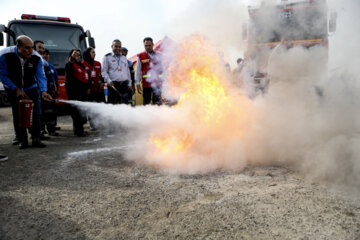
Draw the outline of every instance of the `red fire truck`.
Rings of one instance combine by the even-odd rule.
[[[254,61],[256,64],[256,70],[251,74],[256,90],[265,91],[270,80],[267,74],[267,69],[268,59],[272,49],[282,43],[289,48],[296,46],[302,46],[306,48],[310,48],[316,46],[322,46],[328,50],[328,36],[329,32],[335,32],[336,28],[336,11],[329,14],[326,0],[308,0],[292,1],[282,0],[280,4],[274,5],[267,5],[262,3],[260,7],[249,7],[249,24],[243,25],[243,40],[247,40],[248,45],[245,54],[245,59]]]
[[[33,39],[33,41],[38,40],[43,40],[45,48],[49,49],[51,55],[50,62],[57,70],[59,77],[59,99],[67,99],[65,87],[65,73],[64,69],[69,51],[74,48],[79,49],[83,52],[88,46],[95,47],[94,39],[91,35],[89,30],[84,31],[83,27],[77,24],[72,24],[70,18],[33,15],[27,14],[22,14],[21,19],[16,19],[9,22],[7,26],[3,25],[0,25],[0,46],[10,46],[15,44],[15,39],[20,35],[26,35]],[[4,37],[3,33],[6,33],[5,40],[5,45],[4,42]],[[57,103],[61,105],[63,103]]]

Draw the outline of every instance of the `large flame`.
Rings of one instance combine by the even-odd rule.
[[[191,113],[194,114],[196,120],[203,124],[210,126],[219,123],[224,114],[224,110],[231,106],[224,87],[220,81],[222,72],[221,63],[219,56],[215,51],[208,49],[216,49],[201,36],[193,36],[190,40],[181,45],[178,51],[177,58],[170,67],[170,73],[168,77],[170,86],[180,88],[184,91],[175,107],[179,108],[191,105]],[[164,153],[184,151],[193,143],[191,133],[185,131],[180,129],[169,129],[169,132],[161,136],[151,135],[150,143],[155,145]],[[197,52],[202,52],[202,54],[193,54]]]
[[[224,67],[224,63],[216,49],[216,47],[211,44],[203,37],[196,35],[185,41],[178,47],[176,58],[169,67],[168,74],[169,92],[175,93],[179,93],[178,104],[173,107],[176,113],[173,120],[165,125],[154,129],[150,136],[149,144],[156,148],[152,148],[152,157],[151,161],[164,167],[185,167],[195,169],[205,161],[208,163],[212,161],[215,169],[216,168],[227,164],[220,163],[227,153],[234,151],[227,148],[240,148],[234,144],[235,141],[238,145],[242,129],[244,129],[247,121],[241,121],[249,114],[243,104],[245,97],[238,101],[240,96],[231,95],[227,87],[228,77]]]
[[[188,147],[192,145],[193,142],[190,135],[187,132],[179,130],[172,130],[168,135],[161,137],[155,137],[153,135],[150,139],[150,144],[155,144],[161,151],[165,153],[180,152],[185,152],[188,148]]]

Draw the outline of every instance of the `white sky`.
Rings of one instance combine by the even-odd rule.
[[[129,48],[128,58],[143,50],[143,38],[148,36],[153,38],[155,42],[167,36],[177,41],[194,31],[209,33],[219,47],[219,51],[224,51],[226,60],[233,66],[236,58],[241,57],[244,45],[241,41],[241,23],[247,16],[247,5],[258,4],[262,0],[183,0],[179,1],[161,0],[67,0],[58,1],[48,0],[27,1],[23,0],[0,0],[0,24],[7,25],[8,21],[14,19],[20,19],[22,13],[49,16],[69,17],[73,23],[78,23],[86,30],[90,30],[96,42],[96,59],[101,60],[104,55],[111,51],[111,42],[115,39],[120,39],[124,47]],[[265,0],[271,2],[281,0]]]
[[[101,59],[104,54],[111,51],[110,47],[112,40],[117,38],[121,40],[123,45],[129,49],[128,58],[143,50],[142,39],[149,36],[153,38],[155,42],[167,35],[171,38],[171,32],[174,32],[174,20],[178,18],[182,15],[186,15],[187,11],[195,2],[198,6],[200,1],[194,0],[183,0],[179,1],[159,0],[92,0],[85,1],[73,0],[65,0],[61,1],[45,0],[30,1],[20,0],[0,0],[0,7],[1,11],[0,20],[0,24],[7,25],[8,21],[16,18],[19,19],[22,13],[39,15],[52,16],[69,17],[73,23],[77,23],[83,26],[84,30],[89,29],[95,39],[96,47],[97,59]],[[221,0],[211,0],[208,2],[217,2],[221,3]],[[249,3],[253,0],[239,0]],[[206,6],[208,1],[201,1]]]
[[[101,59],[103,55],[110,51],[111,41],[117,38],[129,49],[129,56],[136,54],[143,49],[142,42],[143,38],[149,36],[153,37],[154,41],[160,40],[168,31],[166,23],[186,8],[192,0],[184,0],[177,2],[162,0],[104,0],[96,1],[90,0],[86,1],[68,0],[59,1],[45,0],[30,1],[20,0],[0,0],[0,6],[1,12],[0,19],[0,23],[7,25],[7,21],[17,18],[18,20],[23,13],[40,15],[53,16],[69,17],[73,23],[77,23],[83,26],[84,30],[89,29],[96,41],[97,59]]]

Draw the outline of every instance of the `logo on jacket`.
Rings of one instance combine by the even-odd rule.
[[[77,70],[81,73],[83,71],[80,69]]]

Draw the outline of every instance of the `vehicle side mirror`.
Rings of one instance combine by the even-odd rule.
[[[337,13],[336,12],[332,12],[330,15],[329,22],[329,32],[332,33],[336,32],[337,15]]]
[[[85,33],[86,37],[91,38],[91,35],[90,30],[87,30]]]
[[[247,33],[248,30],[247,25],[245,22],[242,26],[242,40],[247,40],[247,35],[248,31]]]
[[[95,41],[93,37],[89,37],[88,39],[89,47],[95,48]]]
[[[5,25],[1,24],[0,25],[0,46],[3,46],[4,44],[4,37],[3,32],[4,32],[6,28]]]
[[[4,45],[4,41],[3,40],[4,36],[2,32],[0,32],[0,46],[3,46]]]

